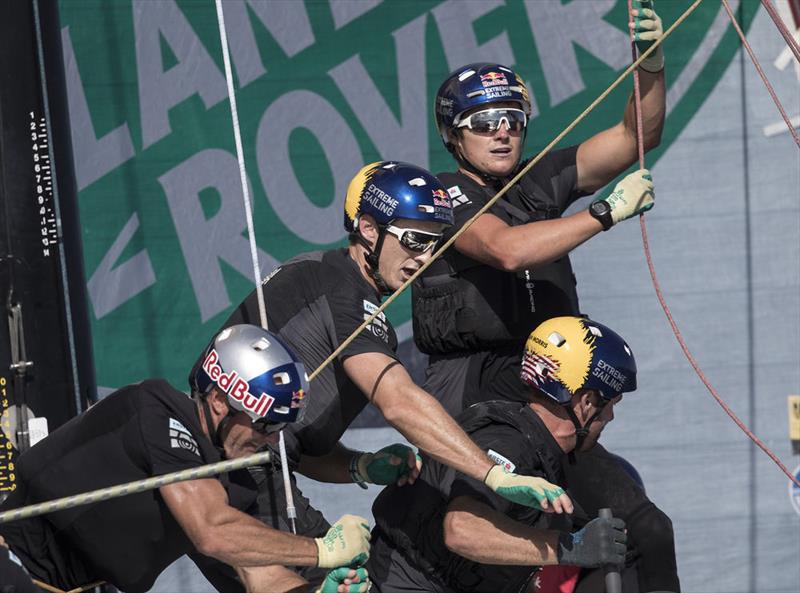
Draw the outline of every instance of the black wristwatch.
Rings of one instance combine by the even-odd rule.
[[[590,214],[602,224],[604,232],[608,230],[613,226],[613,221],[610,207],[607,201],[603,200],[598,200],[591,203],[589,210]]]

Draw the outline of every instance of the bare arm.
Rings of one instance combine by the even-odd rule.
[[[349,463],[353,456],[359,453],[348,448],[338,441],[333,450],[322,456],[315,457],[304,455],[301,459],[298,472],[314,480],[329,483],[353,483],[349,471]]]
[[[263,566],[270,565],[317,566],[317,546],[312,539],[292,535],[269,528],[256,519],[228,505],[227,495],[221,483],[214,479],[203,479],[176,483],[161,487],[159,491],[171,512],[199,552],[235,567]]]
[[[485,264],[504,271],[514,271],[541,266],[562,257],[584,242],[603,230],[602,225],[585,210],[567,217],[533,222],[517,226],[510,226],[493,214],[487,213],[482,215],[456,240],[455,247],[462,253]]]
[[[605,185],[638,160],[635,110],[633,96],[630,96],[624,112],[623,121],[612,127],[597,134],[580,145],[577,152],[578,187],[585,192],[593,192]],[[652,149],[660,144],[666,110],[664,70],[653,74],[639,68],[641,96],[643,135],[645,151]]]
[[[376,352],[369,352],[348,357],[344,362],[344,368],[347,374],[365,394],[371,395],[370,399],[380,410],[389,424],[396,428],[409,441],[435,459],[481,482],[494,464],[488,457],[463,431],[455,421],[433,397],[415,384],[404,368],[387,355]],[[394,366],[384,373],[388,365]]]
[[[451,501],[444,519],[444,543],[450,551],[475,562],[502,565],[547,565],[558,564],[557,549],[559,531],[537,529],[527,526],[512,519],[469,496],[460,496]]]

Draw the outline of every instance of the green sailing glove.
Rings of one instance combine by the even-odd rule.
[[[324,537],[315,539],[318,551],[318,566],[322,568],[334,568],[346,566],[361,566],[366,562],[369,556],[369,547],[370,531],[367,520],[362,517],[351,515],[344,515],[330,528]]]
[[[415,468],[409,467],[409,460],[412,454],[418,459],[411,447],[403,444],[392,444],[381,449],[375,453],[363,453],[353,457],[350,467],[351,478],[358,483],[364,482],[379,485],[388,485],[393,484],[408,476]]]
[[[644,52],[657,40],[663,36],[663,30],[661,18],[656,13],[654,9],[654,0],[633,0],[632,5],[638,16],[633,17],[632,28],[633,36],[640,54]],[[654,73],[660,72],[664,67],[664,55],[660,44],[654,52],[641,62],[639,67],[647,72]]]
[[[553,509],[553,502],[564,493],[563,489],[541,478],[514,474],[506,471],[502,465],[496,465],[487,473],[484,483],[495,492],[506,499],[518,504],[543,510],[542,501],[548,501],[548,510]]]
[[[339,586],[344,584],[346,593],[366,593],[370,588],[370,583],[367,570],[363,568],[352,569],[348,567],[340,567],[332,570],[327,574],[320,587],[314,593],[339,593]],[[349,579],[350,584],[344,582]]]

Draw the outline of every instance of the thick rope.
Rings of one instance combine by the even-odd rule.
[[[228,94],[231,112],[232,122],[240,174],[253,270],[261,325],[263,329],[268,330],[268,322],[257,248],[246,167],[243,151],[241,136],[227,36],[222,5],[222,0],[215,0]],[[293,533],[297,534],[296,527],[297,512],[293,501],[284,434],[282,430],[279,435],[279,447],[287,509],[287,514],[291,522]]]
[[[722,0],[723,5],[749,56],[768,91],[786,124],[796,144],[800,149],[800,137],[791,122],[775,92],[769,81],[737,21],[727,0]]]
[[[346,339],[308,377],[312,380],[329,364],[379,315],[401,294],[447,249],[482,215],[487,211],[514,185],[559,142],[570,132],[618,86],[668,37],[698,7],[702,0],[695,0],[665,32],[663,36],[657,40],[635,61],[570,124],[558,135],[534,158],[477,212],[423,265],[370,315],[366,318],[362,324]]]
[[[0,513],[0,524],[73,508],[155,489],[174,483],[211,477],[219,474],[233,471],[247,467],[269,463],[271,458],[271,453],[267,451],[232,460],[227,460],[131,482],[43,502],[10,510]]]

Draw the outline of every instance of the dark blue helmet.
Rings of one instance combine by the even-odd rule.
[[[626,459],[609,451],[607,453],[611,459],[614,459],[621,467],[626,474],[644,491],[646,490],[641,476],[636,468]]]
[[[239,324],[222,330],[207,349],[202,364],[195,371],[190,381],[193,391],[203,394],[208,393],[212,387],[217,387],[226,395],[231,408],[244,412],[256,423],[264,422],[273,424],[295,422],[301,418],[308,389],[308,382],[303,364],[290,348],[275,334],[255,325]]]
[[[449,75],[437,92],[435,102],[435,116],[437,128],[447,149],[451,150],[450,130],[459,123],[463,113],[477,106],[509,101],[518,103],[528,117],[531,113],[531,106],[528,91],[522,79],[511,68],[495,63],[473,63],[460,68]]]
[[[608,327],[588,319],[577,317],[556,317],[541,323],[530,335],[526,344],[522,363],[521,380],[561,404],[569,404],[573,395],[581,389],[596,389],[602,398],[610,400],[623,393],[635,391],[637,369],[632,351],[622,338]]]
[[[378,225],[385,226],[397,219],[409,219],[427,221],[452,225],[453,219],[451,202],[447,191],[438,179],[426,170],[411,164],[394,161],[379,161],[365,166],[354,176],[349,185],[345,202],[344,215],[344,227],[350,234],[357,230],[359,217],[364,214],[369,214],[375,219]]]

